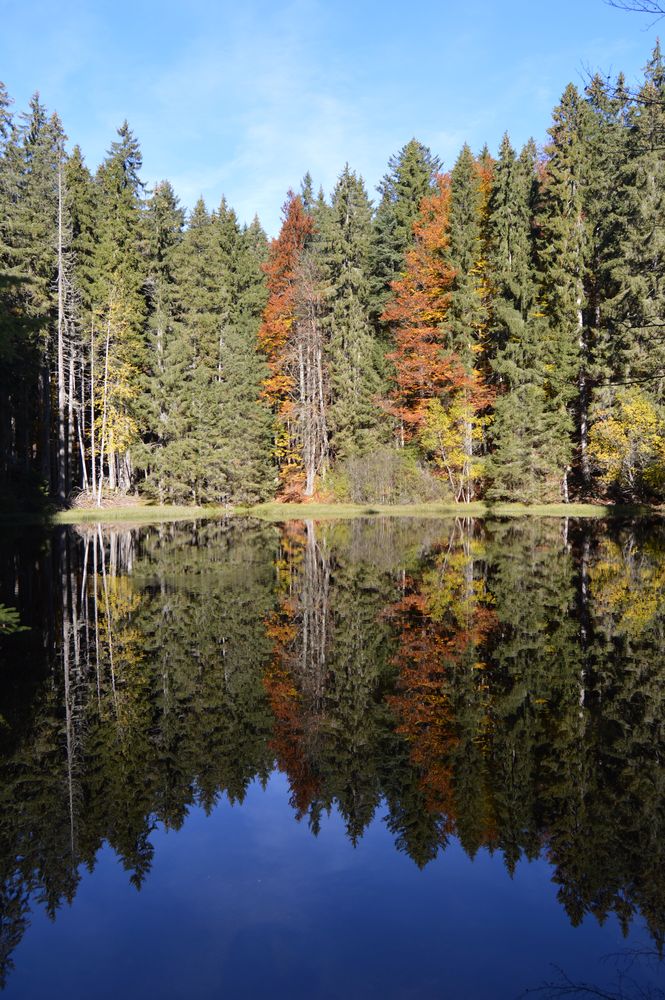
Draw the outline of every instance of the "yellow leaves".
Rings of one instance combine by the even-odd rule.
[[[633,497],[645,489],[658,493],[665,488],[665,422],[661,413],[650,399],[639,389],[629,389],[617,393],[614,406],[601,410],[591,430],[589,438],[589,454],[600,472],[601,479],[607,484],[617,486]]]
[[[601,557],[590,569],[591,589],[598,615],[611,617],[615,630],[636,639],[643,635],[655,621],[659,619],[665,609],[665,561],[658,552],[654,559],[632,548],[625,552],[615,541],[605,540],[602,544]]]
[[[432,455],[435,463],[447,476],[456,500],[471,500],[473,493],[473,484],[482,472],[482,461],[474,455],[474,445],[482,440],[484,429],[489,422],[489,417],[479,415],[476,408],[466,392],[461,391],[450,397],[447,407],[438,399],[428,400],[419,433],[419,441],[424,450]]]

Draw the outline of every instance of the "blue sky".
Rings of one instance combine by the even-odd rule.
[[[257,211],[266,229],[274,235],[287,188],[296,187],[307,168],[328,193],[346,161],[362,174],[372,195],[390,156],[414,135],[451,165],[464,140],[477,150],[486,140],[494,153],[505,129],[518,146],[530,136],[544,143],[552,108],[569,80],[582,86],[588,70],[625,71],[634,82],[651,49],[658,29],[642,16],[612,10],[601,0],[334,0],[245,0],[244,4],[219,0],[0,0],[0,74],[20,111],[36,89],[49,109],[59,111],[72,145],[79,142],[91,169],[102,159],[122,119],[127,118],[142,144],[146,183],[168,178],[188,208],[201,194],[213,208],[224,194],[244,221]]]

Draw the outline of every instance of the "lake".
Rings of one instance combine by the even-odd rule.
[[[368,517],[355,520],[268,524],[250,519],[155,525],[2,530],[0,540],[0,982],[7,997],[507,998],[561,995],[567,983],[625,997],[662,996],[665,974],[660,959],[665,929],[665,530],[660,520],[526,518],[482,521]]]

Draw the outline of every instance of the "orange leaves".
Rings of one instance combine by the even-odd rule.
[[[473,378],[467,374],[459,358],[446,348],[445,324],[450,302],[450,294],[455,273],[448,260],[449,235],[450,181],[449,176],[439,176],[437,193],[423,200],[419,217],[414,224],[415,246],[407,255],[405,275],[393,283],[394,296],[384,311],[383,320],[391,324],[394,330],[395,350],[388,356],[395,366],[395,382],[390,409],[413,431],[421,424],[429,401],[457,388],[472,388]]]
[[[303,250],[313,231],[313,220],[305,211],[301,198],[289,192],[283,211],[283,223],[279,236],[271,243],[268,260],[264,267],[267,277],[269,296],[258,337],[260,346],[267,358],[270,375],[264,382],[263,395],[275,409],[278,417],[285,417],[285,404],[289,401],[294,385],[289,348],[296,307],[297,285],[297,276]]]

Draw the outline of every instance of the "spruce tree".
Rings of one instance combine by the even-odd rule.
[[[391,283],[403,272],[406,252],[414,244],[413,225],[418,215],[423,198],[435,193],[435,178],[441,167],[439,160],[429,149],[414,138],[389,160],[389,168],[378,187],[380,201],[375,215],[372,241],[370,246],[371,298],[372,311],[377,323],[391,294]]]
[[[646,67],[644,81],[627,115],[628,126],[626,154],[618,172],[619,188],[616,194],[615,230],[609,268],[615,291],[607,310],[615,380],[619,382],[644,382],[644,387],[658,401],[663,401],[665,381],[665,342],[663,318],[665,314],[665,233],[661,222],[665,208],[665,164],[663,160],[663,138],[665,134],[665,66],[658,42]]]
[[[218,413],[216,459],[222,473],[224,494],[232,501],[250,503],[266,499],[274,489],[275,477],[271,459],[272,419],[267,404],[260,399],[261,386],[268,370],[258,351],[257,334],[266,300],[266,285],[262,265],[266,255],[266,239],[257,219],[249,229],[242,232],[234,212],[223,203],[218,214],[217,221],[223,269],[227,277],[227,300],[229,304],[221,341],[218,382]]]
[[[469,370],[473,368],[484,343],[487,320],[487,308],[484,286],[483,262],[484,244],[483,220],[485,195],[483,170],[472,154],[469,146],[465,144],[451,172],[451,192],[448,261],[455,274],[451,288],[450,302],[447,324],[450,346],[463,361]]]
[[[167,436],[169,395],[176,388],[167,374],[166,362],[168,343],[173,335],[175,303],[175,258],[184,226],[184,213],[170,184],[163,180],[155,188],[147,204],[145,219],[149,269],[147,280],[149,315],[147,365],[142,394],[139,404],[144,442],[137,449],[137,464],[141,465],[150,479],[148,491],[155,492],[162,503],[165,498],[163,483],[163,463],[169,460],[164,447]]]
[[[110,489],[128,490],[133,482],[131,450],[139,441],[138,406],[143,375],[147,364],[145,335],[146,301],[145,292],[146,266],[142,209],[143,184],[139,175],[142,164],[140,146],[125,121],[97,174],[99,212],[94,260],[95,280],[94,284],[97,376],[96,401],[99,446],[98,477],[100,492],[106,470]]]
[[[380,412],[376,403],[381,389],[381,361],[379,347],[370,323],[368,254],[371,236],[371,206],[362,180],[346,165],[333,192],[330,210],[323,215],[319,212],[317,245],[323,282],[323,308],[328,337],[327,358],[330,369],[331,402],[329,421],[332,451],[339,460],[366,452],[377,443],[380,431]]]
[[[549,406],[544,387],[545,372],[542,354],[543,322],[537,315],[538,276],[535,268],[533,238],[533,215],[536,189],[535,146],[529,142],[518,159],[505,134],[495,170],[488,215],[488,266],[492,290],[489,337],[492,347],[491,365],[497,392],[490,434],[493,447],[487,470],[490,483],[487,494],[492,499],[519,499],[530,501],[558,498],[562,458],[557,456],[556,416]]]
[[[265,237],[257,222],[243,232],[234,213],[223,200],[217,213],[209,214],[202,200],[198,201],[173,258],[174,287],[172,291],[173,327],[167,338],[163,358],[163,409],[160,417],[161,437],[152,448],[150,491],[157,482],[160,495],[172,501],[219,502],[255,502],[271,492],[273,475],[270,456],[271,422],[268,408],[259,398],[265,371],[256,349],[256,336],[265,299],[261,262],[265,254]]]
[[[539,255],[542,272],[542,308],[548,320],[544,359],[548,373],[547,391],[552,409],[558,416],[561,455],[565,455],[562,483],[564,497],[568,498],[568,475],[573,459],[575,431],[579,448],[579,465],[583,487],[588,488],[590,475],[587,448],[589,409],[589,371],[591,363],[591,350],[589,330],[585,323],[586,291],[590,245],[585,203],[589,174],[589,147],[587,141],[591,111],[573,85],[568,85],[553,115],[553,123],[549,131],[552,140],[547,149],[548,157],[539,216]]]

